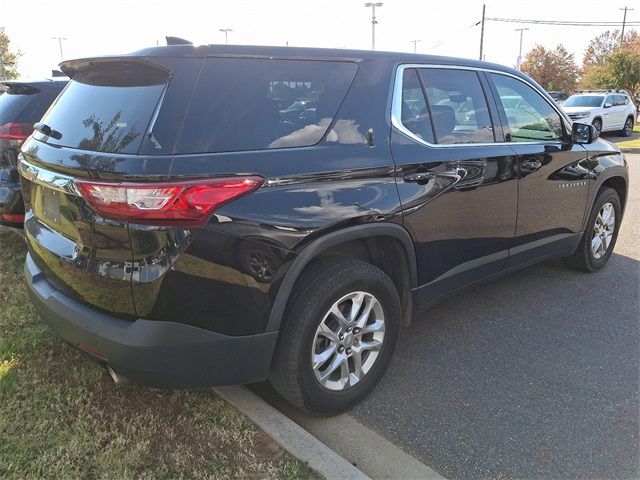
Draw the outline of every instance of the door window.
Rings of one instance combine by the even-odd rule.
[[[514,142],[547,141],[561,140],[564,135],[561,116],[539,93],[525,83],[514,78],[499,74],[489,74],[493,81],[497,90],[501,104],[504,110],[510,131],[507,135],[507,141]]]
[[[410,131],[418,137],[429,143],[434,143],[434,138],[428,109],[422,88],[417,73],[415,69],[404,70],[403,77],[401,120],[402,124]]]
[[[433,119],[437,144],[493,143],[494,139],[492,124],[484,94],[476,71],[449,69],[420,69],[420,76],[423,83]]]

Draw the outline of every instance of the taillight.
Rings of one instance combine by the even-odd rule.
[[[206,221],[211,213],[225,203],[256,190],[264,180],[257,176],[239,176],[195,181],[158,183],[108,182],[98,182],[76,179],[75,183],[82,197],[103,217],[142,223],[150,223],[184,225],[201,225]]]
[[[4,221],[18,223],[23,223],[25,218],[25,214],[14,214],[2,213],[0,216]]]
[[[24,141],[33,131],[33,125],[25,123],[7,123],[0,126],[0,139],[7,140],[13,140]]]

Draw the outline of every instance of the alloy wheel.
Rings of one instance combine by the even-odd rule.
[[[357,291],[345,295],[333,304],[320,323],[315,333],[311,355],[313,371],[318,382],[327,389],[336,391],[348,389],[360,382],[373,366],[380,353],[385,337],[385,319],[383,307],[376,297],[367,292]]]
[[[603,257],[607,251],[612,239],[616,225],[616,221],[615,210],[612,204],[607,202],[601,208],[596,219],[594,226],[591,247],[594,258],[599,259]]]

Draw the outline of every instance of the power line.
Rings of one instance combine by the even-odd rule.
[[[583,21],[567,21],[547,20],[525,19],[506,18],[496,17],[486,17],[487,22],[488,21],[513,23],[534,24],[547,25],[568,26],[621,26],[626,23],[627,26],[640,26],[640,21],[628,22],[611,22],[595,21],[591,22]]]

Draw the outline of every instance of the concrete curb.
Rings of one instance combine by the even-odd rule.
[[[625,148],[621,147],[621,151],[624,153],[640,153],[640,148],[633,147],[629,148]]]
[[[370,478],[319,440],[255,394],[245,387],[239,386],[230,387],[219,387],[214,389],[221,397],[248,417],[259,427],[276,441],[280,446],[299,459],[308,463],[311,468],[328,480],[366,480]]]

